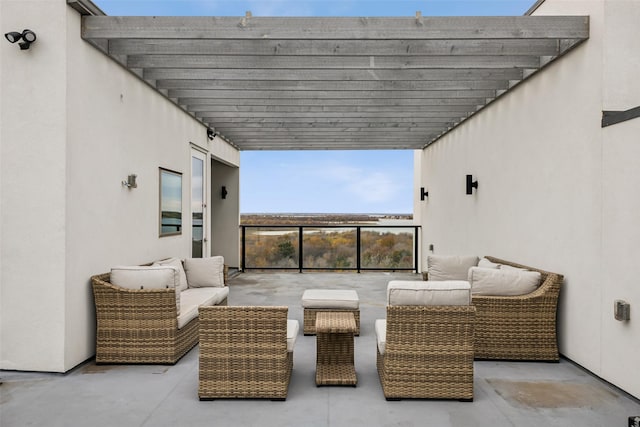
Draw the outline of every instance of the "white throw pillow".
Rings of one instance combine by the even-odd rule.
[[[524,295],[532,292],[539,287],[541,280],[541,275],[539,272],[514,269],[496,269],[490,268],[472,267],[469,272],[469,281],[471,285],[471,294],[476,295],[501,296],[507,296]]]
[[[155,266],[119,266],[111,269],[110,280],[112,284],[123,288],[132,289],[157,289],[174,288],[175,292],[177,315],[180,315],[180,293],[179,286],[180,280],[178,270],[172,266]]]
[[[192,288],[199,287],[221,287],[225,286],[224,281],[224,258],[221,256],[213,256],[215,257],[203,258],[190,258],[186,259],[184,265],[187,279],[188,287]]]
[[[181,260],[177,258],[171,258],[163,260],[157,261],[153,263],[154,266],[158,265],[163,266],[170,266],[174,267],[178,270],[179,276],[179,290],[182,291],[186,290],[188,287],[187,280],[184,268]]]
[[[477,256],[455,256],[429,255],[427,258],[427,263],[429,279],[431,281],[458,280],[467,281],[469,267],[477,266],[479,259]]]
[[[448,305],[468,305],[471,303],[470,284],[466,281],[403,281],[397,280],[388,282],[387,293],[387,305],[433,306]]]
[[[490,261],[486,258],[482,258],[478,263],[477,267],[487,268],[491,268],[496,269],[501,268],[501,264],[495,263]]]

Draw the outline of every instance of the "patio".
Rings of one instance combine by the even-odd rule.
[[[559,363],[536,363],[475,361],[474,402],[415,400],[388,402],[384,399],[375,366],[374,319],[384,317],[386,284],[391,279],[420,280],[418,275],[403,273],[243,273],[230,278],[229,305],[289,305],[289,317],[302,322],[303,314],[299,299],[305,289],[349,287],[359,293],[361,312],[361,335],[354,340],[358,387],[316,387],[314,382],[316,337],[299,334],[294,353],[294,368],[287,400],[283,402],[255,400],[220,400],[199,402],[197,395],[198,373],[198,346],[173,366],[96,365],[90,360],[66,374],[55,374],[2,371],[0,391],[0,423],[4,426],[43,425],[52,426],[163,426],[192,425],[259,426],[367,426],[400,425],[467,426],[569,426],[626,426],[628,417],[640,415],[640,402],[593,376],[583,369],[564,359]]]

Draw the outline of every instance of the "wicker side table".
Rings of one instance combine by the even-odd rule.
[[[357,380],[354,362],[354,334],[357,329],[355,318],[352,312],[318,312],[315,323],[317,347],[316,372],[316,385],[347,385],[356,386]]]

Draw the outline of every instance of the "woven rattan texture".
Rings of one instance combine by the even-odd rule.
[[[287,352],[287,307],[227,307],[214,306],[201,308],[199,313],[200,325],[199,385],[198,394],[201,400],[224,398],[267,398],[277,400],[286,399],[293,365],[293,352]]]
[[[113,363],[174,364],[198,342],[198,318],[194,319],[182,328],[178,330],[175,294],[175,289],[154,289],[136,290],[126,289],[113,285],[109,281],[110,274],[107,273],[91,277],[95,301],[97,325],[96,338],[96,363]]]
[[[559,361],[557,342],[556,323],[558,298],[563,279],[562,275],[492,257],[485,257],[493,262],[539,272],[541,272],[542,282],[538,289],[529,294],[517,296],[472,296],[473,304],[477,308],[475,340],[475,359],[525,360],[534,361]]]
[[[353,313],[354,318],[356,323],[356,329],[355,334],[356,336],[360,334],[360,309],[328,309],[308,308],[304,309],[303,331],[304,335],[315,335],[316,331],[315,325],[316,321],[316,317],[318,313],[323,312],[348,312]]]
[[[340,312],[321,312],[317,314],[316,327],[317,354],[316,359],[316,385],[357,385],[357,380],[354,363],[354,333],[356,329],[356,323],[352,312],[348,311]]]
[[[475,306],[388,306],[387,313],[386,349],[384,355],[377,354],[377,367],[384,394],[387,399],[423,398],[473,400],[473,345],[475,314]]]

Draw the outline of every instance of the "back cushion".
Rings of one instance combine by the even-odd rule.
[[[110,282],[115,285],[129,289],[155,289],[174,288],[178,285],[180,280],[178,270],[170,266],[119,266],[111,269]]]
[[[221,287],[225,286],[224,281],[224,258],[221,256],[213,256],[215,257],[203,258],[187,258],[184,263],[188,286],[189,288],[202,287]]]
[[[467,280],[469,268],[477,266],[479,259],[477,256],[453,256],[429,255],[427,258],[427,263],[429,279],[431,281],[458,280],[466,281]]]
[[[181,260],[177,258],[170,258],[163,260],[157,261],[152,264],[155,266],[157,265],[162,266],[170,266],[174,267],[178,270],[179,278],[179,290],[182,291],[188,288],[187,280],[184,268]]]
[[[487,268],[491,268],[496,269],[501,268],[501,264],[495,263],[490,261],[486,258],[481,258],[483,259],[480,259],[477,265],[478,267]]]
[[[119,266],[111,269],[110,282],[114,285],[129,289],[157,289],[174,288],[176,296],[176,306],[177,314],[180,315],[180,278],[178,270],[174,267],[170,266],[159,266],[153,265],[151,266]]]
[[[515,269],[497,269],[476,267],[472,267],[469,271],[469,281],[471,285],[471,291],[473,295],[506,296],[524,295],[532,292],[538,288],[541,282],[541,275],[539,272]]]
[[[436,306],[443,305],[469,305],[471,301],[470,288],[470,284],[466,281],[390,281],[387,288],[387,301],[388,305]]]

